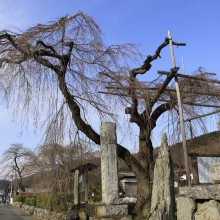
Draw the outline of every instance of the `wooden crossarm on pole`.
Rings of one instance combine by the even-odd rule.
[[[194,91],[193,92],[180,90],[181,94],[197,95],[212,96],[214,96],[219,97],[220,95],[219,93],[204,92]],[[124,91],[131,89],[128,87],[115,87],[109,86],[111,87],[106,87],[106,89],[111,89],[122,90],[126,90]],[[161,89],[159,88],[143,88],[133,87],[133,89],[142,90],[148,90],[157,91],[155,90],[159,91]],[[168,88],[164,89],[164,91],[173,92],[173,93],[177,91],[176,90],[171,88]]]
[[[218,110],[205,114],[196,116],[188,119],[184,120],[184,122],[195,120],[203,117],[209,116],[213,114],[219,113],[220,111],[220,110]]]
[[[218,105],[204,104],[199,103],[187,102],[183,101],[182,104],[184,105],[188,105],[202,107],[220,108],[220,106]],[[171,101],[169,100],[164,99],[160,99],[157,101],[165,102],[169,103]],[[178,101],[173,101],[175,103]]]
[[[217,80],[204,78],[197,76],[192,76],[178,73],[175,75],[179,77],[186,78],[196,80],[210,82],[218,84],[220,84],[220,80]],[[166,75],[170,74],[170,71],[166,71],[158,70],[157,73],[161,75]]]

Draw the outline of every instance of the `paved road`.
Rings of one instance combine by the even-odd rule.
[[[0,205],[0,220],[33,220],[33,217],[25,213],[19,209],[14,207],[10,205]]]

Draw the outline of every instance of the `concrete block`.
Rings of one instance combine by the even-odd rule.
[[[194,218],[194,213],[196,208],[196,204],[194,200],[190,198],[184,197],[179,197],[176,199],[177,213],[177,220],[193,220]]]
[[[214,220],[219,220],[220,218],[220,205],[217,201],[211,200],[208,202],[206,202],[198,206],[197,212],[195,214],[195,220],[209,220],[207,219]]]
[[[96,209],[96,216],[99,217],[111,217],[116,216],[120,217],[119,216],[123,217],[124,215],[128,215],[128,205],[126,204],[120,204],[118,205],[106,205],[98,206]]]
[[[209,200],[211,199],[216,200],[220,200],[220,184],[217,184],[213,185],[201,185],[189,187],[179,187],[179,193],[181,196],[188,197],[194,199],[205,199]]]
[[[80,211],[79,214],[79,216],[80,220],[87,220],[87,216],[85,212],[84,211]]]

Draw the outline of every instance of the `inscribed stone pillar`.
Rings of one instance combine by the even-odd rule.
[[[88,202],[88,170],[85,170],[84,172],[85,186],[85,202]]]
[[[75,170],[74,175],[74,205],[78,205],[79,203],[79,170]]]
[[[108,205],[113,204],[117,204],[119,203],[118,192],[118,174],[116,145],[117,141],[116,134],[116,127],[115,123],[108,122],[101,124],[101,130],[100,134],[101,140],[101,166],[102,188],[102,203]]]
[[[151,215],[149,219],[152,220],[173,220],[175,219],[174,214],[175,198],[174,193],[174,178],[173,171],[172,162],[169,149],[167,142],[167,138],[165,132],[162,137],[161,146],[159,150],[158,157],[156,160],[154,170],[153,188],[152,192],[151,209]]]

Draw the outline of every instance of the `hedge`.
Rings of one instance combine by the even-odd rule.
[[[15,197],[14,201],[17,202],[21,202],[31,206],[36,206],[34,207],[40,208],[47,209],[51,211],[58,211],[56,212],[67,211],[68,209],[68,204],[73,202],[73,195],[69,194],[59,194],[39,193],[21,193],[21,194]]]

